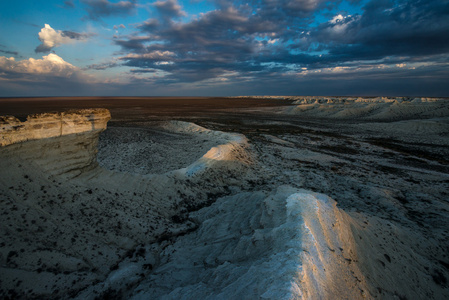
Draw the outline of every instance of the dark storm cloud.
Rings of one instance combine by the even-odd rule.
[[[176,72],[176,77],[183,81],[196,81],[214,77],[227,70],[234,68],[243,61],[251,60],[257,43],[254,39],[257,35],[264,35],[278,29],[277,25],[269,21],[261,21],[258,16],[251,18],[250,11],[241,10],[231,6],[222,9],[211,11],[187,23],[180,23],[168,22],[165,18],[161,22],[155,19],[151,19],[138,26],[142,33],[148,34],[148,38],[130,38],[126,40],[116,40],[115,43],[121,46],[123,51],[130,51],[140,55],[126,56],[121,58],[126,66],[157,68],[169,72]],[[161,56],[151,55],[157,51],[162,52],[166,51],[175,54],[165,58],[169,63],[161,64]],[[146,46],[144,42],[154,42]],[[175,5],[172,0],[169,5]],[[245,64],[244,68],[250,65]]]
[[[129,15],[135,12],[137,5],[136,0],[124,1],[120,1],[115,3],[107,0],[82,0],[80,1],[86,5],[86,10],[88,15],[84,18],[97,21],[104,17],[122,15]]]
[[[311,45],[320,45],[322,50],[328,51],[330,57],[342,61],[379,59],[389,56],[406,56],[415,57],[445,53],[449,52],[449,1],[409,1],[403,4],[396,5],[395,1],[381,0],[368,2],[362,15],[350,16],[332,23],[326,23],[311,31],[309,36],[304,36],[305,40],[297,45],[302,50]]]
[[[370,1],[362,9],[362,14],[330,13],[335,4],[342,1],[303,0],[291,1],[259,0],[245,2],[217,0],[217,9],[203,14],[187,22],[173,21],[185,13],[176,0],[157,1],[153,6],[156,15],[136,26],[142,36],[135,35],[120,39],[115,39],[114,43],[121,46],[123,56],[119,58],[124,65],[135,68],[166,71],[167,75],[160,79],[161,83],[184,82],[194,82],[222,77],[237,71],[242,78],[266,79],[281,78],[297,78],[289,76],[304,69],[313,70],[330,68],[363,66],[345,72],[350,76],[355,76],[362,68],[366,76],[380,64],[400,65],[404,63],[435,62],[436,57],[447,64],[449,47],[449,3],[445,1],[427,1],[415,0],[406,2],[383,0]],[[328,17],[328,21],[317,23],[315,17],[318,12]],[[417,70],[406,68],[395,75],[404,76],[407,72],[417,74]],[[342,75],[328,72],[325,78]],[[312,78],[323,75],[308,73]],[[361,0],[348,1],[357,5]],[[393,72],[393,69],[386,69],[385,72]],[[371,74],[380,74],[377,69]]]

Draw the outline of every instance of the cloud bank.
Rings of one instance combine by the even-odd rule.
[[[283,1],[253,1],[249,2],[227,1],[216,1],[218,8],[184,22],[176,20],[185,14],[176,0],[154,2],[155,16],[137,25],[139,32],[128,37],[115,39],[114,43],[121,47],[123,55],[119,59],[136,72],[137,68],[163,71],[167,74],[160,83],[195,82],[213,78],[221,78],[227,74],[259,80],[276,76],[290,78],[295,74],[302,78],[313,70],[321,70],[330,79],[328,70],[339,67],[354,70],[354,66],[361,66],[365,75],[368,70],[376,74],[380,72],[377,66],[383,65],[410,70],[414,68],[404,68],[405,63],[432,65],[437,60],[448,61],[449,45],[449,4],[445,1],[429,1],[413,0],[403,4],[396,1],[367,1],[358,13],[352,15],[345,12],[330,14],[336,2],[315,0]],[[317,22],[317,13],[329,10],[326,21]],[[171,53],[163,57],[159,53]]]
[[[16,60],[12,57],[8,58],[0,55],[0,94],[3,96],[31,96],[42,95],[47,96],[78,95],[82,93],[84,95],[92,95],[99,92],[104,92],[107,88],[102,81],[84,72],[77,67],[69,63],[54,53],[51,53],[39,59],[35,59],[31,58],[22,60]]]
[[[96,26],[101,34],[95,37],[84,33],[56,30],[46,24],[39,33],[40,44],[35,52],[49,52],[59,46],[89,40],[92,44],[87,51],[104,47],[106,55],[93,52],[92,60],[84,59],[82,70],[109,79],[122,94],[132,92],[141,95],[149,91],[162,95],[276,94],[351,94],[370,95],[387,94],[448,96],[449,90],[449,41],[449,1],[400,0],[291,0],[215,0],[182,2],[177,0],[156,0],[149,3],[139,3],[135,0],[80,0],[79,2],[65,1],[72,9],[64,11],[84,10],[88,13],[79,21],[85,26]],[[1,54],[19,54],[5,47],[0,49]],[[105,20],[111,20],[110,25],[104,24]]]
[[[23,76],[30,74],[49,75],[59,77],[71,77],[74,73],[79,71],[79,69],[71,64],[65,61],[60,57],[56,54],[50,53],[49,55],[41,57],[43,59],[35,59],[31,58],[24,60],[16,61],[13,57],[9,58],[2,56],[0,58],[0,76],[5,78],[7,74],[11,75],[14,74],[14,77]]]

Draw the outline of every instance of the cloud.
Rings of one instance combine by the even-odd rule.
[[[324,0],[296,0],[292,1],[286,1],[286,5],[281,1],[286,7],[294,13],[302,15],[315,11]]]
[[[151,37],[147,36],[131,36],[133,37],[128,37],[128,39],[119,39],[117,38],[112,41],[117,45],[121,46],[122,50],[126,52],[130,51],[135,52],[144,52],[146,51],[146,47],[144,45],[145,42],[151,41]]]
[[[165,72],[165,78],[171,82],[193,82],[218,77],[222,74],[234,71],[243,73],[250,72],[262,72],[261,60],[266,56],[273,58],[281,46],[282,34],[286,26],[274,17],[264,19],[246,4],[238,7],[224,3],[221,8],[207,12],[196,17],[187,22],[173,22],[169,19],[161,19],[152,18],[136,26],[145,36],[136,37],[132,36],[114,42],[121,46],[123,52],[128,54],[120,58],[125,66],[157,69]],[[173,53],[170,57],[161,58],[153,53]]]
[[[95,86],[104,87],[102,81],[90,75],[85,73],[77,67],[65,61],[56,54],[51,53],[39,59],[35,59],[31,58],[17,61],[13,57],[9,58],[0,55],[0,94],[7,96],[28,96],[45,95],[47,96],[92,94],[95,93]]]
[[[15,55],[18,55],[18,52],[17,51],[13,51],[5,50],[0,49],[0,53]]]
[[[39,35],[39,39],[42,43],[36,47],[35,51],[36,53],[43,52],[48,52],[52,50],[52,48],[57,47],[64,44],[69,44],[84,40],[91,36],[90,34],[79,33],[71,31],[67,31],[55,30],[49,25],[45,23],[45,27],[40,30]]]
[[[74,6],[73,0],[68,0],[64,1],[64,7],[67,8],[75,8],[75,4]]]
[[[2,56],[0,58],[0,70],[2,78],[7,74],[15,75],[16,77],[19,75],[24,75],[24,76],[29,74],[48,75],[59,77],[71,77],[74,73],[79,71],[79,69],[71,64],[65,61],[60,57],[56,54],[50,53],[49,55],[41,57],[43,59],[35,59],[31,58],[24,60],[16,61],[13,57],[9,58]]]
[[[398,6],[394,1],[370,1],[363,8],[363,14],[351,16],[337,15],[328,22],[320,25],[310,31],[307,35],[303,34],[303,40],[297,44],[299,49],[306,50],[311,44],[323,51],[327,52],[327,57],[343,61],[381,59],[388,56],[406,56],[418,58],[423,56],[447,53],[449,49],[449,6],[448,2],[413,0]]]
[[[169,85],[180,85],[188,83],[192,86],[245,83],[265,89],[271,82],[277,86],[291,90],[296,81],[319,80],[347,80],[360,74],[366,80],[388,78],[387,73],[404,79],[411,74],[418,74],[419,66],[413,63],[438,60],[447,66],[449,51],[449,6],[445,1],[433,1],[411,0],[404,3],[392,0],[368,1],[350,0],[343,4],[357,6],[358,13],[340,10],[342,1],[306,0],[287,1],[281,0],[253,0],[249,2],[218,0],[209,2],[216,4],[216,9],[189,17],[177,0],[155,1],[146,7],[150,9],[150,18],[133,26],[137,31],[125,36],[114,36],[113,43],[122,49],[116,53],[118,62],[92,65],[92,69],[100,70],[119,65],[130,67],[129,74],[156,73],[150,78],[152,84]],[[438,76],[442,76],[441,66],[429,64],[426,71],[439,69]],[[122,14],[129,14],[131,10],[124,9]]]
[[[135,73],[154,73],[157,71],[153,69],[132,69],[128,72]]]
[[[98,21],[102,19],[100,18],[111,16],[119,16],[130,15],[134,13],[136,9],[137,5],[136,0],[124,1],[120,1],[116,3],[105,0],[82,0],[80,1],[86,5],[86,10],[88,14],[84,19],[88,19]]]
[[[88,65],[87,67],[82,70],[104,70],[106,69],[120,66],[120,64],[118,64],[116,60],[111,60],[111,61],[95,64]]]
[[[16,56],[20,54],[16,51],[7,50],[9,49],[4,45],[0,44],[0,53],[8,54],[10,55],[14,55]],[[2,48],[4,49],[1,49]]]
[[[149,19],[138,25],[137,26],[140,30],[146,32],[150,32],[153,30],[157,29],[160,24],[158,20],[154,18],[150,19]]]
[[[146,59],[154,61],[165,61],[170,60],[176,55],[174,52],[168,51],[160,51],[156,50],[149,53],[139,54],[129,54],[124,57],[119,58],[123,60],[136,59]]]
[[[121,24],[119,25],[114,25],[113,28],[115,30],[119,30],[117,29],[121,28],[125,29],[126,28],[125,25]]]
[[[168,19],[180,17],[188,15],[182,9],[182,7],[178,4],[177,0],[167,0],[165,1],[158,1],[154,3],[153,4],[153,5],[157,10],[162,17]]]

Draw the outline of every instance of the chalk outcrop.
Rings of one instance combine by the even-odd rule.
[[[289,114],[296,114],[307,117],[342,119],[373,120],[382,120],[395,121],[412,119],[435,118],[449,117],[449,99],[439,98],[431,98],[383,97],[370,98],[354,97],[291,97],[295,106],[290,107],[285,110]]]
[[[110,112],[106,109],[86,109],[82,110],[73,110],[65,112],[47,113],[32,115],[28,116],[27,121],[23,122],[12,116],[6,116],[0,117],[0,146],[4,146],[21,142],[46,138],[57,137],[78,133],[91,132],[100,132],[106,129],[106,125],[111,117]]]

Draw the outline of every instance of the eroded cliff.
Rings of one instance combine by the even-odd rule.
[[[110,112],[106,109],[83,109],[81,110],[72,110],[65,112],[61,112],[38,114],[28,116],[27,120],[23,122],[12,116],[0,116],[0,146],[5,146],[29,140],[34,140],[54,137],[58,137],[73,134],[90,132],[93,133],[98,133],[106,129],[106,126],[111,117]]]

